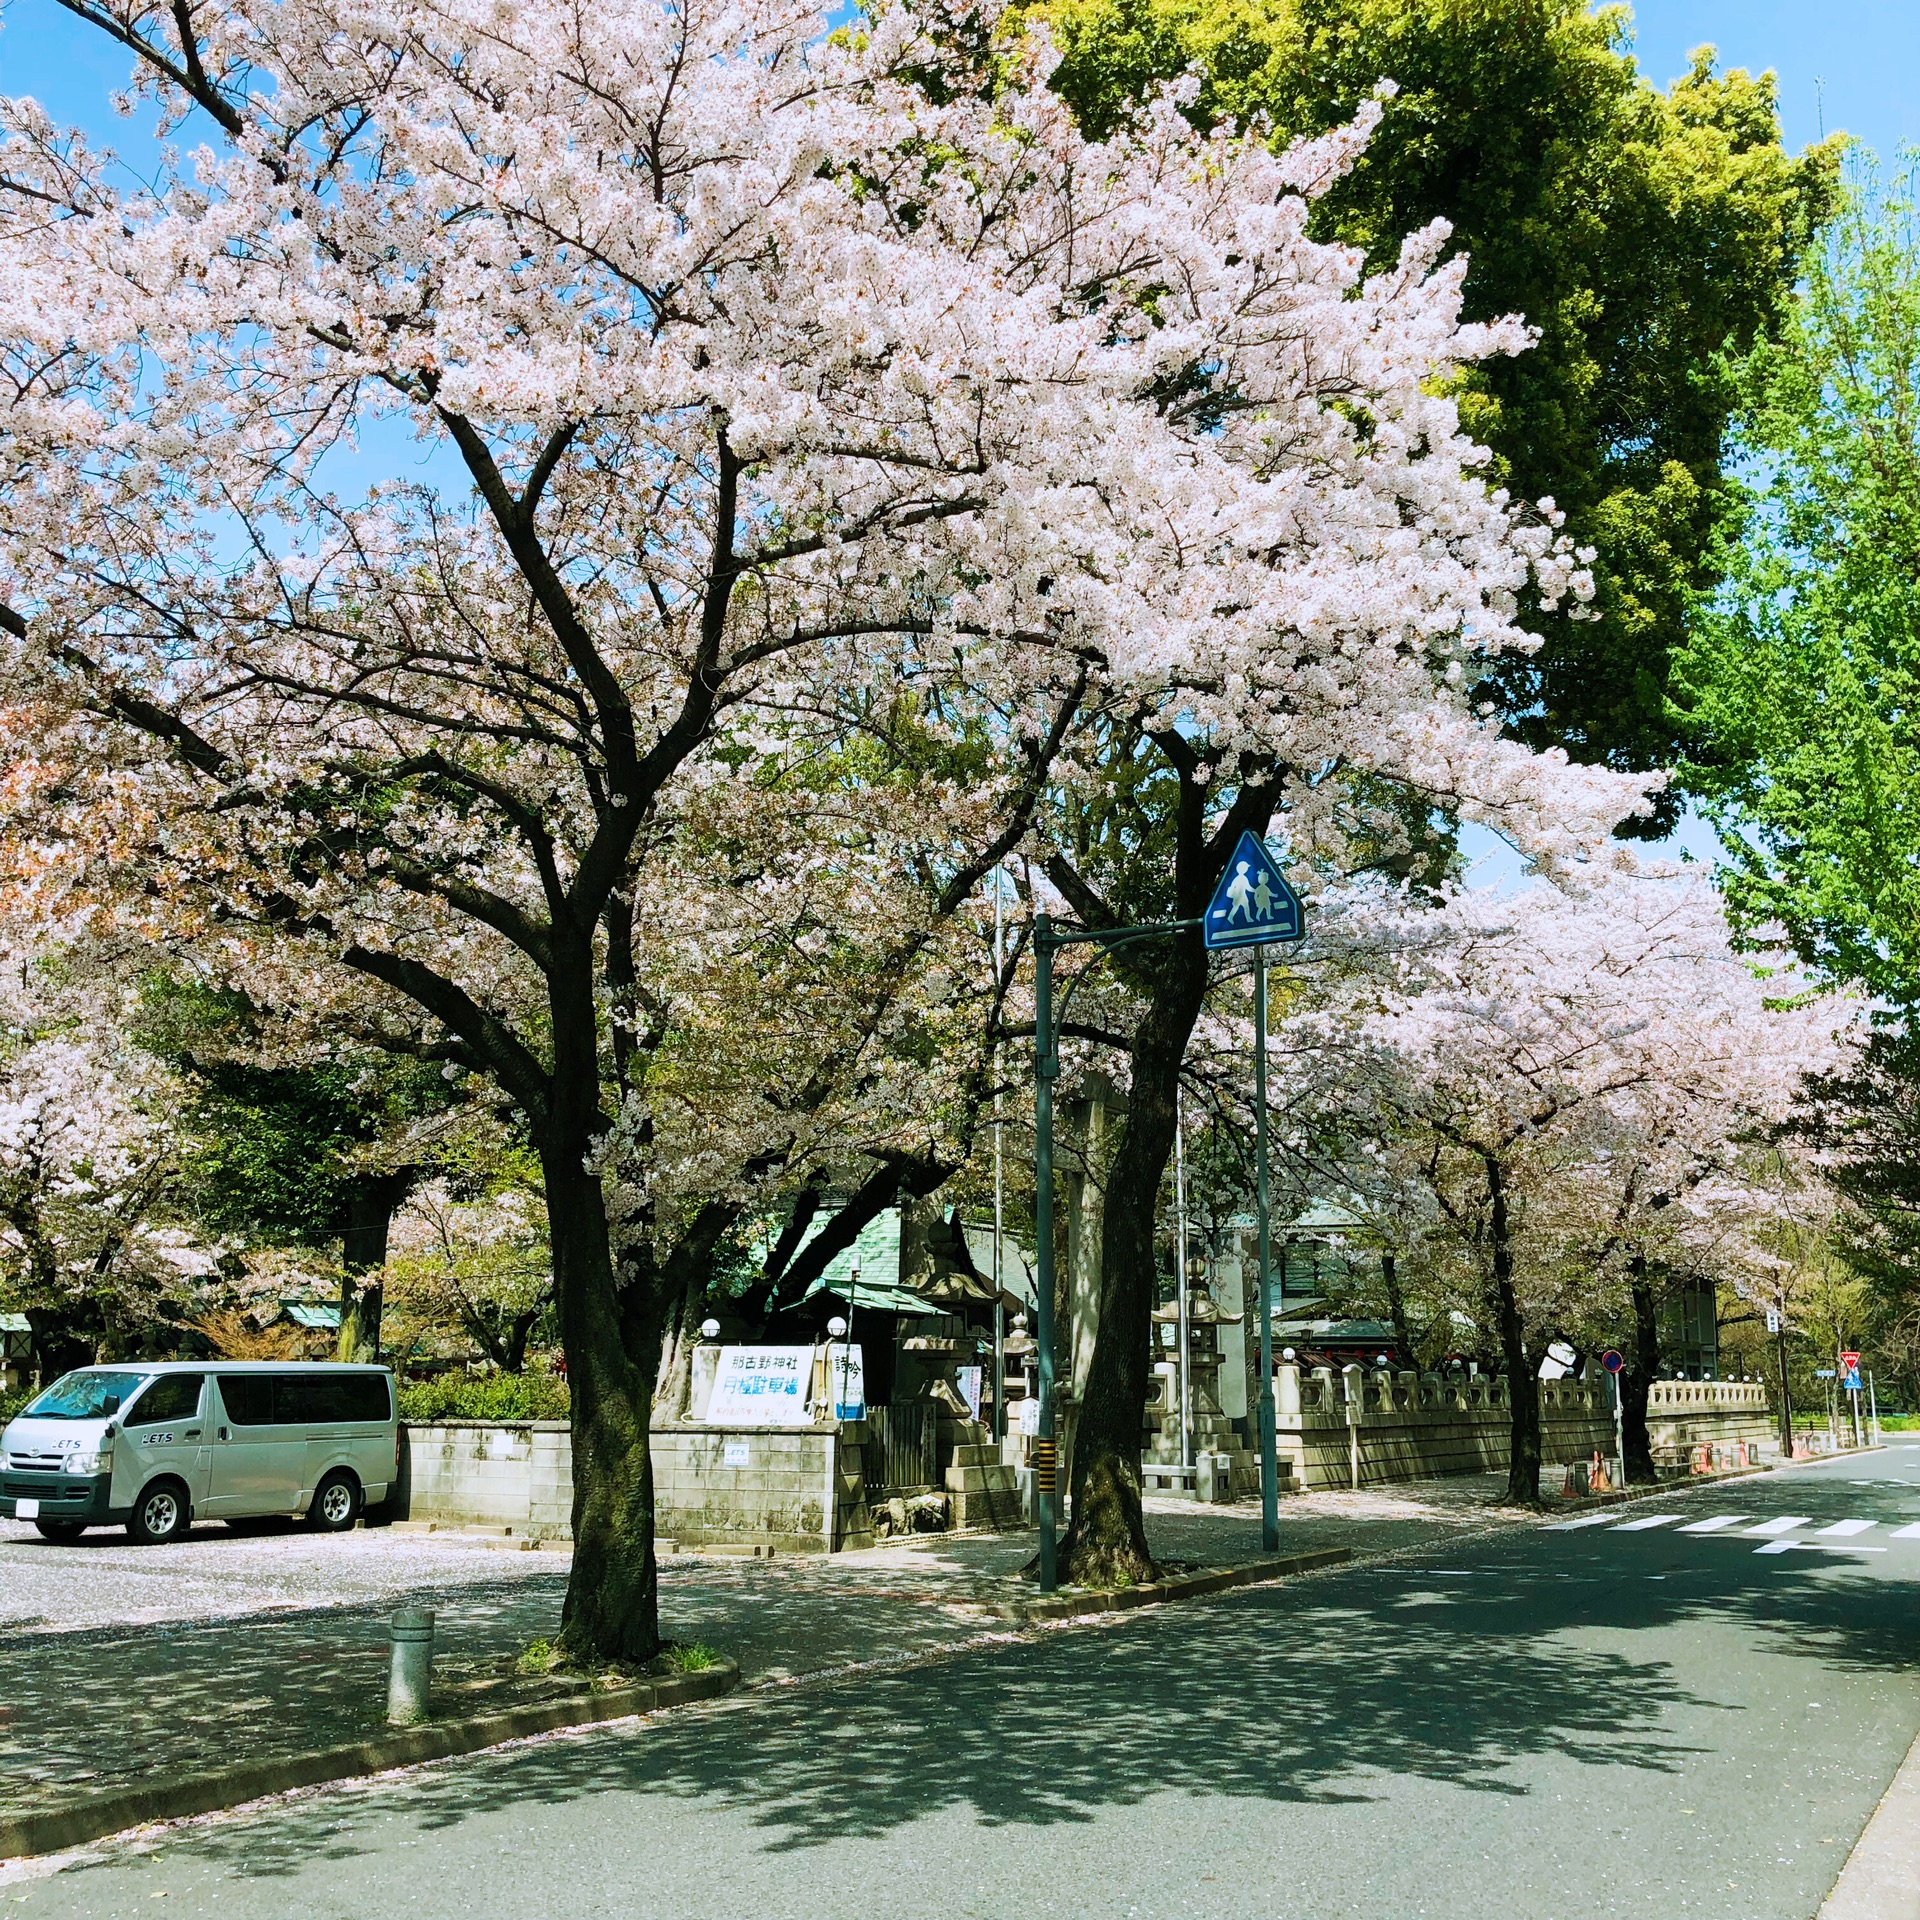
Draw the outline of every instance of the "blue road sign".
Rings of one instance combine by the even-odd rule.
[[[1304,938],[1304,910],[1298,897],[1286,881],[1261,839],[1244,831],[1204,917],[1204,944],[1210,949],[1235,948]]]
[[[1841,1376],[1841,1385],[1844,1390],[1851,1392],[1857,1392],[1862,1390],[1861,1375],[1857,1369],[1849,1369]]]
[[[1623,1356],[1617,1350],[1609,1349],[1601,1355],[1601,1364],[1609,1373],[1616,1374],[1622,1370],[1625,1364]]]

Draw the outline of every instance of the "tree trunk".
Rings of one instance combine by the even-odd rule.
[[[383,1268],[387,1257],[392,1217],[412,1185],[412,1170],[402,1172],[361,1176],[353,1181],[347,1197],[347,1217],[342,1233],[342,1282],[338,1358],[343,1362],[375,1362],[379,1359],[383,1290],[380,1282],[357,1284],[356,1275]]]
[[[1658,1477],[1651,1450],[1648,1411],[1651,1384],[1657,1376],[1660,1360],[1660,1345],[1657,1300],[1642,1263],[1636,1261],[1631,1290],[1635,1335],[1632,1363],[1618,1376],[1622,1397],[1622,1433],[1626,1477],[1629,1484],[1654,1484]]]
[[[1383,1252],[1381,1261],[1383,1282],[1401,1365],[1407,1368],[1416,1364],[1413,1346],[1406,1317],[1404,1296],[1398,1281],[1396,1255],[1389,1250]]]
[[[1509,1384],[1510,1418],[1510,1456],[1507,1498],[1511,1504],[1535,1505],[1539,1503],[1542,1446],[1538,1376],[1527,1350],[1523,1321],[1513,1284],[1510,1226],[1504,1195],[1504,1177],[1498,1159],[1489,1155],[1485,1160],[1491,1215],[1491,1248],[1501,1343]]]
[[[586,1141],[544,1157],[559,1319],[567,1361],[571,1408],[573,1565],[563,1612],[560,1649],[576,1665],[645,1664],[660,1650],[649,1422],[657,1354],[633,1353],[631,1329],[616,1292],[609,1234],[600,1183],[583,1168]]]
[[[1152,1311],[1158,1287],[1153,1238],[1161,1189],[1173,1148],[1179,1073],[1208,985],[1209,957],[1197,925],[1156,942],[1133,963],[1151,984],[1148,1008],[1132,1036],[1129,1100],[1110,1168],[1102,1215],[1102,1267],[1098,1324],[1075,1428],[1071,1469],[1071,1523],[1059,1555],[1063,1577],[1089,1586],[1150,1577],[1153,1564],[1145,1535],[1140,1469],[1151,1360]],[[1243,831],[1263,832],[1279,796],[1283,771],[1271,765],[1260,780],[1249,777],[1209,838],[1205,828],[1210,784],[1180,735],[1154,735],[1154,743],[1180,778],[1174,853],[1174,911],[1180,920],[1197,923]],[[1111,915],[1069,863],[1058,857],[1047,862],[1048,874],[1092,924],[1113,924]]]
[[[1207,956],[1197,933],[1181,935],[1133,1039],[1131,1087],[1102,1209],[1102,1260],[1098,1320],[1073,1442],[1071,1523],[1060,1553],[1063,1575],[1080,1585],[1100,1587],[1151,1578],[1153,1564],[1144,1529],[1140,1461],[1151,1360],[1152,1313],[1158,1292],[1154,1244],[1161,1188],[1174,1143],[1177,1083],[1188,1040],[1201,1006],[1207,981]]]

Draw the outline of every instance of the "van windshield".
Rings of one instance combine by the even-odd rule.
[[[125,1404],[148,1376],[137,1372],[103,1371],[75,1371],[64,1376],[36,1397],[23,1411],[22,1417],[58,1420],[88,1420],[105,1418]]]

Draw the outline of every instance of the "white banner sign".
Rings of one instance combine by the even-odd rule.
[[[828,1368],[836,1419],[849,1421],[865,1419],[863,1348],[856,1344],[840,1342],[829,1345]]]
[[[807,1426],[813,1422],[808,1398],[814,1350],[808,1346],[722,1347],[706,1416],[707,1424],[722,1426]]]

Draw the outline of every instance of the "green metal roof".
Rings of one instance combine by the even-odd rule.
[[[936,1316],[948,1311],[907,1289],[891,1283],[867,1281],[863,1265],[861,1279],[855,1288],[844,1277],[836,1283],[823,1275],[809,1286],[805,1298],[824,1292],[846,1301],[854,1312],[862,1310],[895,1312],[908,1315]]]
[[[319,1306],[302,1303],[283,1303],[285,1314],[297,1325],[313,1331],[337,1331],[341,1323],[340,1309],[336,1306]]]

